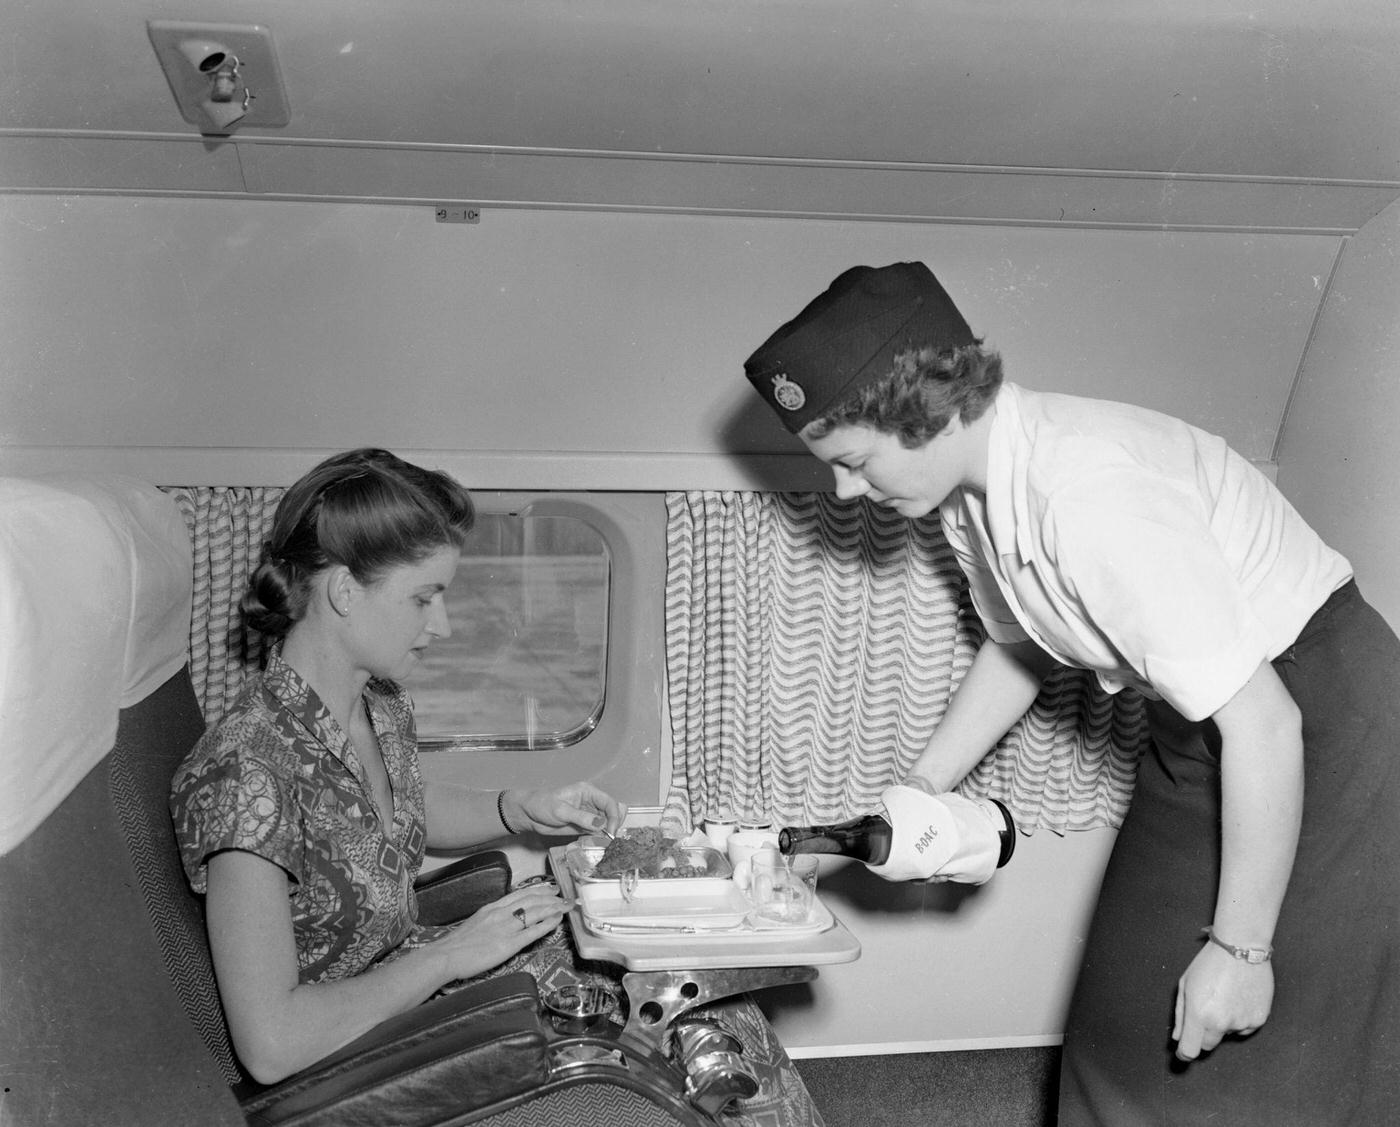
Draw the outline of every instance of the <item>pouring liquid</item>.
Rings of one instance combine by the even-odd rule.
[[[755,880],[760,883],[758,914],[767,919],[785,923],[803,923],[810,918],[813,906],[813,893],[800,874],[794,871],[795,856],[780,853],[782,860],[782,870],[774,870],[772,877],[756,875]]]

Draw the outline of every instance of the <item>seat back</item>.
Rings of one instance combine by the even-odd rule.
[[[143,703],[122,712],[116,741],[108,762],[113,803],[148,914],[152,921],[164,964],[186,1014],[230,1085],[241,1088],[252,1084],[237,1061],[218,994],[201,899],[191,891],[182,868],[169,809],[170,782],[181,761],[203,733],[204,723],[186,667]]]
[[[146,484],[116,477],[102,479],[0,479],[0,946],[0,1124],[241,1125],[245,1121],[224,1076],[190,1021],[165,968],[185,955],[163,952],[145,903],[113,794],[129,784],[113,777],[113,748],[161,745],[160,756],[182,756],[204,728],[185,671],[192,567],[183,522],[170,499]]]

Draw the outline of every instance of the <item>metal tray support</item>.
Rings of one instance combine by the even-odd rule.
[[[663,1055],[667,1031],[677,1017],[700,1005],[752,990],[811,981],[819,976],[816,966],[778,966],[774,967],[720,968],[689,971],[679,970],[634,971],[624,974],[622,984],[628,999],[628,1018],[621,1035]]]

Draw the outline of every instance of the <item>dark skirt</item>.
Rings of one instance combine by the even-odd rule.
[[[1176,1060],[1171,1035],[1177,981],[1197,952],[1213,915],[1220,861],[1219,737],[1213,722],[1190,723],[1165,705],[1151,704],[1152,746],[1143,757],[1131,807],[1110,858],[1066,1025],[1058,1127],[1222,1124],[1231,1127],[1314,1127],[1391,1122],[1400,1112],[1400,641],[1350,583],[1331,597],[1274,666],[1302,711],[1305,755],[1304,815],[1298,851],[1274,938],[1275,997],[1269,1022],[1249,1038],[1231,1037],[1190,1065]]]

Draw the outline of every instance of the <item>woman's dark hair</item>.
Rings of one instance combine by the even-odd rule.
[[[445,472],[422,469],[382,449],[362,448],[333,456],[319,464],[285,491],[275,514],[271,531],[241,604],[248,625],[268,635],[282,636],[306,613],[313,577],[330,566],[344,565],[359,583],[370,584],[394,567],[418,562],[444,546],[462,547],[476,517],[469,493]]]
[[[991,404],[1004,379],[1000,354],[983,348],[979,342],[952,350],[917,349],[896,354],[889,374],[863,385],[803,429],[805,437],[820,438],[842,425],[866,425],[880,432],[895,434],[906,448],[917,448],[943,431],[956,415],[969,423],[980,417]]]

